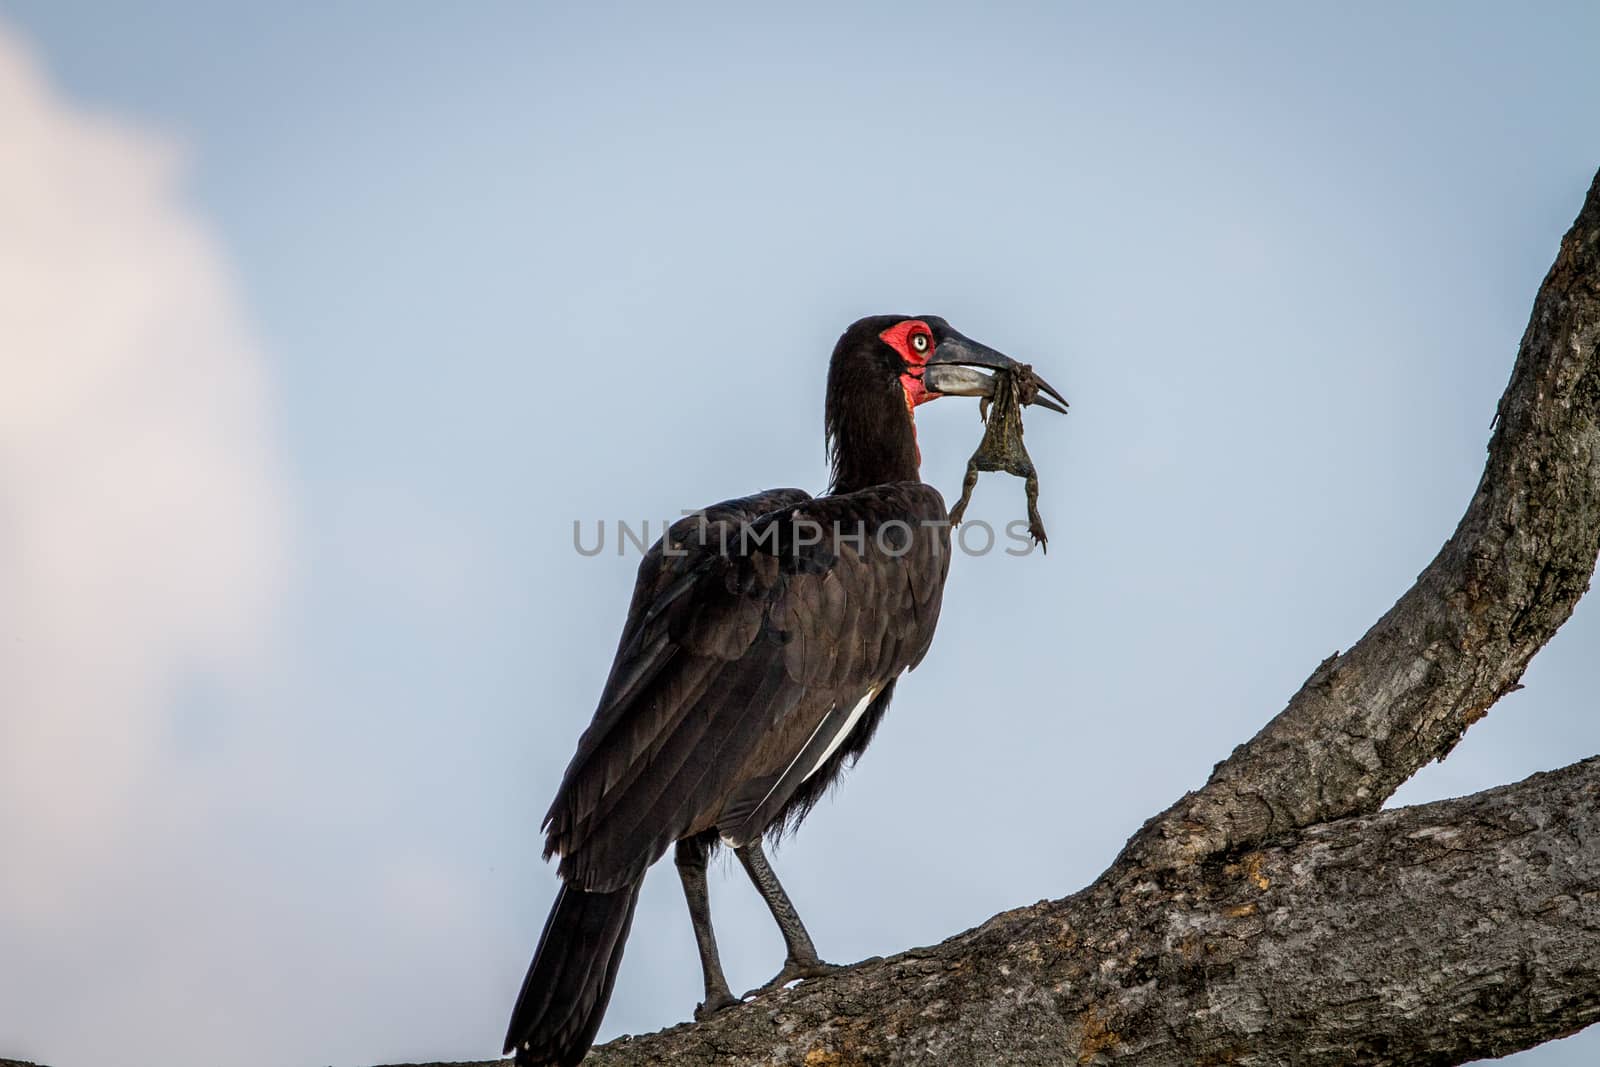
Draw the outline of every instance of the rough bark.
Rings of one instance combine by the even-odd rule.
[[[1162,872],[1154,880],[1101,881],[1074,896],[1010,911],[932,948],[917,949],[786,990],[698,1023],[613,1042],[590,1053],[588,1067],[643,1067],[650,1064],[840,1067],[844,1065],[1037,1065],[1134,1063],[1147,1067],[1387,1064],[1441,1065],[1502,1055],[1570,1033],[1600,1018],[1600,757],[1470,797],[1340,820],[1305,829],[1284,843]]]
[[[1599,176],[1538,294],[1507,389],[1499,403],[1485,472],[1456,531],[1408,592],[1349,651],[1324,660],[1278,716],[1216,768],[1208,783],[1150,821],[1130,843],[1123,862],[1135,867],[1190,862],[1220,850],[1247,846],[1278,833],[1355,813],[1374,811],[1423,765],[1444,756],[1499,697],[1514,689],[1531,659],[1565,621],[1588,585],[1600,544],[1600,367],[1595,358],[1600,332],[1600,181]]]
[[[611,1043],[589,1056],[594,1067],[629,1067],[666,1062],[688,1065],[996,1064],[1137,1063],[1144,1067],[1223,1065],[1446,1064],[1503,1054],[1566,1034],[1600,1018],[1600,758],[1468,798],[1319,824],[1284,844],[1163,872],[1159,879],[1101,883],[1072,897],[1007,912],[956,938],[797,987],[698,1024]]]

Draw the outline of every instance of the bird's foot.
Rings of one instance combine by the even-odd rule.
[[[712,991],[708,989],[705,1001],[697,1005],[693,1013],[693,1017],[696,1022],[700,1022],[725,1009],[739,1005],[742,1001],[732,995],[730,990],[725,987],[720,990]]]
[[[842,965],[830,964],[819,959],[803,960],[790,959],[773,979],[763,985],[744,994],[744,999],[760,996],[781,988],[794,981],[828,975],[844,969]]]

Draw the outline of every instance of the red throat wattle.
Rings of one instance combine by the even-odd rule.
[[[910,366],[900,377],[908,414],[911,418],[914,441],[916,433],[914,410],[917,405],[937,398],[939,394],[927,390],[923,381],[923,366],[936,347],[932,332],[926,323],[920,320],[903,320],[880,333],[879,338],[894,349]],[[917,445],[917,459],[920,467],[920,444]]]

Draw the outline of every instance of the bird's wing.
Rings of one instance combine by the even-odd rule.
[[[872,700],[925,654],[936,624],[949,553],[944,504],[935,489],[908,481],[814,500],[797,490],[781,490],[726,502],[675,524],[643,561],[619,649],[593,721],[584,734],[546,819],[546,855],[560,853],[562,877],[594,892],[635,880],[676,838],[717,826],[739,841],[759,834],[801,782],[833,755]]]

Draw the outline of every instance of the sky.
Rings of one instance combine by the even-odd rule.
[[[1132,833],[1276,712],[1322,658],[1353,643],[1429,562],[1465,508],[1533,295],[1600,161],[1600,9],[1586,3],[1345,5],[1337,11],[1239,5],[723,6],[345,3],[289,11],[261,5],[0,0],[0,815],[0,1056],[79,1065],[297,1067],[491,1057],[555,889],[537,826],[604,682],[637,556],[574,551],[573,523],[639,523],[768,486],[824,487],[820,400],[832,340],[865,313],[927,313],[1033,364],[1073,402],[1070,416],[1029,421],[1050,554],[957,556],[932,653],[906,680],[871,752],[773,860],[825,957],[846,961],[937,941],[1005,908],[1080,889]],[[1586,600],[1509,697],[1394,802],[1458,796],[1600,753],[1600,607]],[[684,1021],[701,994],[694,945],[675,876],[666,864],[649,877],[601,1039]],[[711,884],[724,961],[736,990],[762,983],[782,961],[780,937],[739,870],[722,861]],[[981,429],[969,401],[945,400],[918,411],[925,476],[952,498]],[[1022,515],[1020,484],[991,475],[968,513],[998,525]],[[1593,1031],[1516,1057],[1518,1067],[1591,1064],[1600,1054]]]

